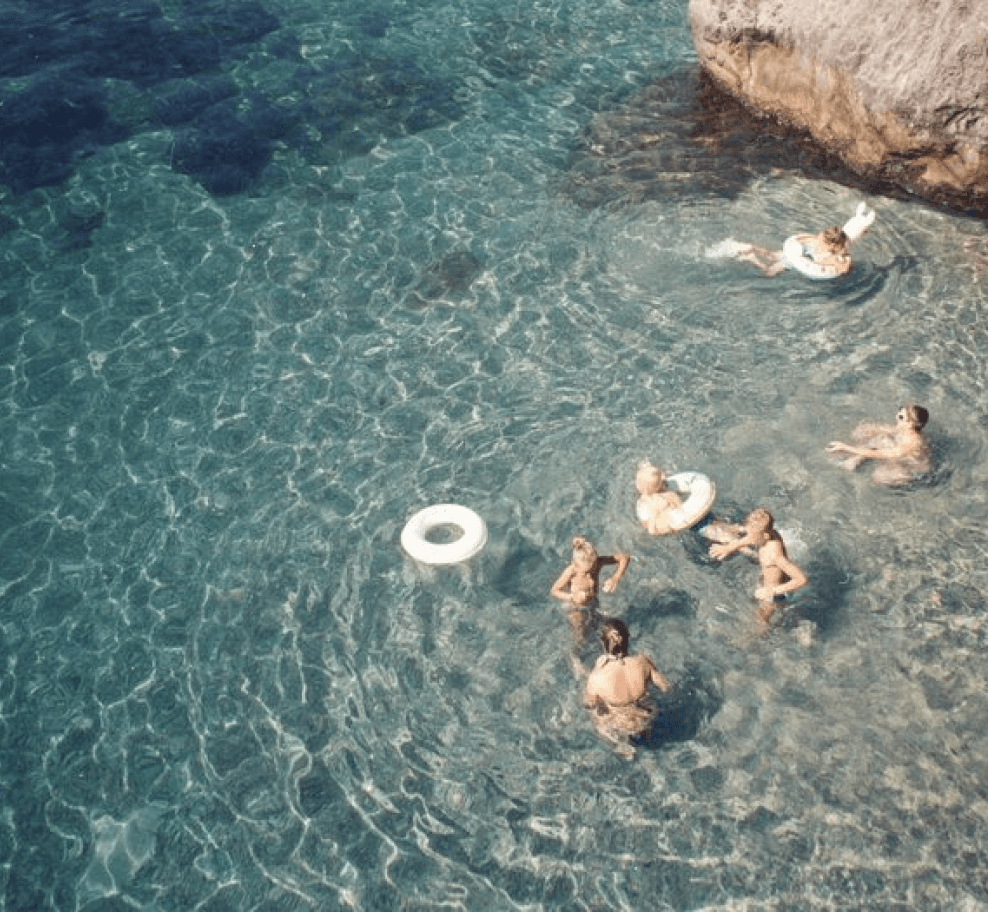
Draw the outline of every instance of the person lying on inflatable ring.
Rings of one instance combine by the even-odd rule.
[[[807,233],[793,235],[786,239],[782,250],[774,251],[729,239],[708,250],[707,255],[714,258],[731,257],[754,264],[767,276],[772,277],[792,268],[813,279],[833,279],[847,274],[851,270],[850,244],[864,235],[875,220],[875,212],[862,202],[858,205],[855,215],[842,226],[831,226],[815,234]]]
[[[745,519],[743,524],[732,526],[726,523],[718,523],[718,533],[734,534],[733,540],[712,544],[708,552],[713,559],[722,560],[740,551],[754,549],[761,568],[759,584],[755,592],[760,633],[766,632],[778,602],[791,593],[807,585],[808,577],[789,557],[783,540],[775,529],[772,515],[763,507],[752,511]]]
[[[802,257],[808,260],[828,277],[838,277],[850,271],[852,264],[850,256],[850,240],[841,226],[831,226],[816,234],[799,234],[792,236],[799,245]],[[795,265],[785,250],[771,251],[748,244],[738,245],[736,259],[754,264],[768,277],[773,277]]]
[[[636,486],[639,496],[636,506],[636,515],[650,535],[662,535],[681,530],[681,525],[673,521],[673,512],[682,506],[681,498],[665,486],[666,475],[661,469],[647,461],[643,461],[639,466],[636,476]]]
[[[668,680],[658,670],[652,660],[644,654],[628,655],[630,637],[627,626],[619,619],[608,619],[601,626],[601,641],[605,651],[589,674],[585,686],[583,702],[590,712],[597,731],[607,740],[616,746],[620,754],[630,760],[636,753],[631,739],[644,733],[655,719],[657,708],[648,698],[649,685],[653,684],[664,693],[668,693],[672,688]]]
[[[875,483],[890,486],[907,484],[917,476],[930,472],[929,446],[921,431],[929,419],[929,413],[924,407],[909,403],[898,410],[895,426],[866,422],[859,424],[852,433],[852,439],[858,446],[850,445],[837,441],[832,442],[826,447],[827,453],[849,457],[842,460],[842,466],[852,472],[867,459],[877,460],[878,464],[872,476]]]

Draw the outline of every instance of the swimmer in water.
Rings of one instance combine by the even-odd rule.
[[[668,680],[658,670],[650,658],[645,655],[629,655],[629,630],[621,620],[609,619],[601,627],[601,639],[605,652],[597,661],[586,682],[583,703],[591,713],[597,731],[606,739],[617,746],[620,753],[628,759],[633,758],[635,751],[629,740],[645,732],[656,716],[656,707],[648,698],[649,685],[653,684],[665,694],[672,689]]]
[[[767,631],[778,602],[791,593],[807,585],[808,579],[805,573],[790,560],[781,536],[775,529],[773,517],[767,510],[760,508],[751,512],[742,524],[733,528],[723,523],[719,524],[721,530],[735,533],[733,540],[712,544],[709,551],[711,557],[721,561],[740,551],[755,555],[761,567],[759,585],[754,594],[759,606],[757,612],[760,634]]]
[[[817,233],[798,234],[787,240],[786,247],[790,246],[790,240],[800,251],[793,255],[812,264],[812,274],[817,277],[835,278],[847,274],[851,268],[850,245],[864,235],[873,223],[876,216],[874,210],[869,209],[865,202],[860,202],[854,215],[842,226],[831,226]],[[776,276],[790,267],[806,272],[802,263],[791,261],[785,250],[774,251],[729,239],[710,249],[707,255],[715,258],[727,256],[751,263],[757,267],[768,277]]]
[[[835,277],[847,274],[851,270],[850,241],[843,228],[833,225],[816,234],[796,234],[795,239],[802,247],[804,256],[825,269]],[[789,268],[789,264],[783,251],[772,251],[749,244],[737,245],[735,257],[739,260],[749,262],[756,266],[768,277],[774,277]]]
[[[929,413],[924,407],[909,403],[898,410],[895,425],[885,425],[869,422],[859,424],[852,433],[852,439],[856,445],[850,445],[835,441],[830,443],[826,449],[829,454],[849,457],[842,460],[842,465],[851,472],[863,462],[870,459],[878,462],[872,477],[875,483],[890,486],[906,484],[916,477],[930,471],[929,446],[921,431],[928,421]]]
[[[572,560],[551,588],[550,594],[569,605],[569,618],[573,632],[574,652],[582,645],[586,625],[596,605],[598,588],[607,593],[613,592],[629,566],[631,559],[630,555],[619,553],[612,556],[601,556],[584,537],[578,536],[572,540]],[[601,587],[600,576],[602,567],[616,564],[617,568]],[[575,667],[579,660],[574,657]],[[582,664],[578,671],[583,672]]]
[[[681,506],[682,502],[679,496],[665,487],[665,475],[661,469],[646,460],[639,465],[636,477],[636,486],[639,496],[636,506],[636,512],[646,531],[652,535],[663,535],[678,531],[680,526],[674,525],[671,516],[672,512]]]

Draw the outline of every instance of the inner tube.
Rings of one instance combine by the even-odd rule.
[[[466,507],[454,504],[439,504],[422,509],[410,518],[400,536],[401,545],[411,557],[423,563],[435,565],[448,565],[462,562],[478,554],[486,545],[488,537],[486,524],[478,514]],[[428,541],[427,535],[438,528],[452,526],[458,528],[462,534],[455,541],[439,544]]]
[[[670,512],[669,516],[670,524],[676,532],[693,526],[706,516],[713,504],[716,494],[715,484],[707,476],[697,472],[681,472],[668,477],[665,482],[668,489],[678,494],[688,495],[680,507]]]
[[[834,266],[816,262],[805,252],[808,245],[803,245],[795,235],[786,239],[782,248],[786,263],[811,279],[833,279],[838,277],[842,274]]]

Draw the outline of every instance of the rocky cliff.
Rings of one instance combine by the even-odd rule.
[[[988,7],[983,0],[843,0],[837,4],[812,0],[690,0],[692,31],[702,67],[720,87],[757,111],[804,130],[861,177],[890,182],[927,197],[972,211],[988,210]]]

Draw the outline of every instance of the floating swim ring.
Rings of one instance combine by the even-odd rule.
[[[782,249],[786,263],[812,279],[832,279],[842,275],[840,271],[833,266],[819,263],[814,260],[811,245],[803,245],[795,235],[786,239]],[[869,229],[876,219],[876,212],[869,208],[865,202],[859,202],[854,215],[844,224],[843,229],[849,243],[860,239]]]
[[[688,495],[680,507],[670,512],[669,522],[674,531],[680,531],[696,524],[711,510],[716,494],[715,484],[706,476],[697,472],[681,472],[666,478],[666,486],[675,493]]]
[[[486,544],[488,536],[486,525],[479,515],[466,507],[454,504],[442,504],[428,507],[413,515],[400,534],[401,545],[410,556],[423,563],[437,565],[448,565],[462,562],[478,554]],[[454,541],[440,544],[430,542],[426,536],[440,527],[457,527],[462,535]]]
[[[815,262],[812,257],[812,247],[801,243],[795,235],[786,239],[783,246],[783,252],[786,263],[808,277],[814,279],[834,279],[842,274],[834,265]]]

